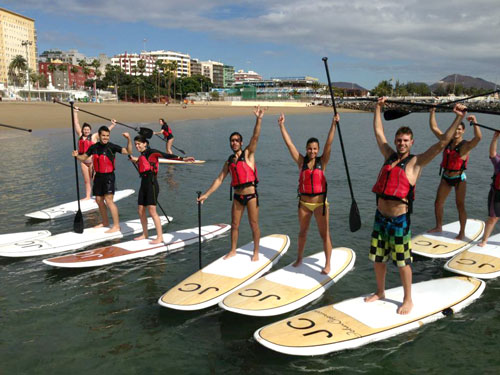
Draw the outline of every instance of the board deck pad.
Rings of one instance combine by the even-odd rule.
[[[430,233],[427,232],[414,237],[411,242],[412,249],[412,253],[426,257],[433,258],[448,258],[474,245],[476,241],[480,240],[483,235],[485,224],[482,220],[468,219],[466,224],[465,233],[465,237],[464,241],[455,239],[460,229],[460,225],[458,221],[444,225],[442,232]]]
[[[142,226],[139,218],[132,220],[120,223],[120,231],[111,233],[104,233],[109,229],[108,227],[92,228],[85,229],[81,234],[73,232],[67,232],[44,238],[19,241],[8,245],[0,246],[0,256],[7,257],[25,257],[45,255],[77,250],[92,245],[110,240],[122,238],[125,236],[135,234],[142,232]],[[166,225],[168,221],[165,216],[160,216],[161,226]],[[154,223],[151,218],[148,218],[148,229],[154,229]],[[168,219],[172,222],[172,216]]]
[[[293,355],[318,355],[358,347],[412,330],[461,310],[480,296],[484,290],[485,282],[477,279],[459,276],[425,281],[412,285],[412,298],[415,305],[409,315],[397,314],[397,309],[403,302],[403,287],[386,290],[386,298],[369,303],[364,301],[364,296],[351,299],[303,313],[266,326],[256,331],[253,336],[263,346],[282,353]]]
[[[205,160],[196,160],[192,162],[179,160],[171,159],[160,158],[158,159],[159,163],[168,164],[182,164],[180,165],[187,164],[201,164],[205,163]]]
[[[198,227],[187,229],[162,234],[164,241],[162,244],[150,244],[151,240],[156,237],[135,241],[134,240],[96,249],[81,252],[59,257],[47,259],[43,261],[47,265],[64,268],[81,268],[101,266],[105,265],[154,255],[159,253],[168,252],[172,252],[190,244],[198,242]],[[201,227],[202,242],[222,234],[230,230],[230,225],[226,224],[216,224]]]
[[[318,298],[332,285],[353,268],[355,261],[355,254],[353,250],[341,247],[332,249],[331,266],[331,272],[327,275],[321,273],[325,263],[325,256],[323,251],[305,258],[300,266],[294,268],[292,264],[264,276],[244,287],[232,293],[219,303],[219,306],[229,311],[246,315],[257,316],[270,316],[282,314],[299,308]]]
[[[24,241],[45,238],[50,236],[52,232],[45,230],[41,230],[39,231],[20,232],[16,233],[4,234],[0,235],[0,247],[13,244],[20,241]]]
[[[444,268],[449,271],[468,276],[476,277],[482,279],[492,279],[500,276],[500,234],[489,237],[487,243],[484,247],[474,246],[456,255],[445,264]]]
[[[290,243],[289,237],[281,234],[275,234],[260,238],[259,249],[259,260],[252,263],[251,258],[253,254],[253,241],[236,250],[237,254],[229,259],[223,260],[224,256],[216,260],[178,284],[160,297],[158,303],[165,307],[180,310],[199,310],[215,305],[227,295],[253,281],[269,270],[288,250]]]
[[[56,219],[73,215],[77,214],[78,208],[78,201],[74,201],[67,203],[63,204],[53,207],[30,213],[25,214],[25,216],[37,219],[44,220]],[[82,213],[85,212],[98,209],[98,206],[95,200],[95,197],[93,197],[89,200],[80,200],[80,208]],[[135,193],[134,189],[126,189],[124,190],[120,190],[115,192],[114,198],[114,202],[116,202],[127,197]]]

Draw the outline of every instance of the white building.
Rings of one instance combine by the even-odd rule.
[[[136,53],[130,54],[126,52],[124,54],[116,55],[111,58],[111,65],[118,66],[127,74],[132,75],[141,75],[147,76],[151,75],[155,67],[155,58],[147,53],[136,54]],[[142,59],[145,63],[145,68],[144,72],[141,72],[136,64]]]
[[[257,73],[253,71],[244,72],[243,70],[238,70],[238,71],[234,73],[234,78],[236,83],[241,82],[257,81],[261,81],[262,80],[262,76]]]
[[[191,58],[189,54],[171,51],[159,50],[157,51],[143,52],[142,55],[148,55],[152,57],[157,61],[161,61],[165,64],[175,62],[177,63],[177,78],[184,76],[191,76],[190,67],[190,62]]]

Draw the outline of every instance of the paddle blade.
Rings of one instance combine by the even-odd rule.
[[[148,128],[143,128],[142,126],[138,132],[138,133],[148,139],[152,138],[153,132],[154,131]]]
[[[73,228],[75,233],[79,233],[79,234],[83,233],[84,229],[83,213],[82,215],[82,213],[79,209],[75,216]]]
[[[384,112],[384,119],[388,121],[394,120],[405,116],[411,113],[412,112],[400,109],[395,109],[393,110],[388,110]]]
[[[359,230],[361,227],[361,223],[360,214],[356,203],[353,199],[351,206],[349,218],[349,222],[350,230],[351,232],[355,232]]]

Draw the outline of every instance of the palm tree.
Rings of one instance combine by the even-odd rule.
[[[21,55],[16,55],[12,60],[10,64],[9,65],[8,74],[14,82],[15,86],[23,81],[23,77],[25,74],[28,68],[27,62],[25,58]]]
[[[137,61],[137,69],[141,76],[143,75],[143,74],[146,70],[146,62],[142,59],[141,59]]]
[[[70,71],[73,75],[74,77],[79,71],[78,67],[77,67],[73,65],[72,65],[70,69]],[[74,79],[73,82],[73,89],[77,88],[76,87],[76,79]]]
[[[55,64],[51,63],[50,63],[47,68],[47,70],[51,73],[52,81],[55,82],[54,79],[54,73],[57,69],[57,66]]]
[[[173,78],[174,86],[174,100],[176,97],[176,85],[177,73],[178,65],[177,61],[172,61],[170,64],[170,70],[172,74]]]
[[[140,87],[144,84],[144,80],[140,77],[135,77],[132,82],[133,84],[137,86],[138,94],[137,100],[139,104],[140,101]]]
[[[68,65],[63,63],[64,64],[59,64],[57,67],[57,69],[63,73],[63,83],[63,88],[66,89],[67,79],[67,74],[64,74],[68,72]]]

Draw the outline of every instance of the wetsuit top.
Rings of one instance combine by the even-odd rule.
[[[443,159],[441,163],[441,168],[447,171],[465,171],[469,157],[467,156],[465,160],[461,158],[460,151],[461,147],[465,144],[466,140],[462,140],[456,147],[452,148],[452,141],[448,144],[443,152]]]
[[[121,153],[122,147],[119,146],[110,142],[105,145],[99,142],[89,147],[85,154],[92,156],[93,164],[96,173],[110,173],[114,172],[115,168],[115,153]]]
[[[139,171],[142,177],[152,173],[157,176],[158,171],[158,167],[159,163],[158,158],[162,157],[167,159],[171,159],[182,160],[182,158],[178,156],[173,154],[168,154],[148,147],[140,155],[137,162]]]
[[[327,182],[324,173],[320,156],[316,157],[314,165],[312,171],[308,166],[309,159],[305,155],[299,178],[299,185],[298,189],[300,195],[314,196],[319,195],[326,195],[327,191]]]
[[[84,137],[83,135],[79,138],[78,145],[78,154],[81,155],[82,155],[87,152],[88,148],[95,143],[92,141],[92,137],[90,134],[88,137]]]
[[[169,136],[173,135],[171,129],[166,123],[162,125],[161,129],[163,134],[165,138]]]
[[[380,172],[376,182],[372,189],[372,192],[376,193],[378,198],[401,201],[409,205],[409,212],[411,212],[412,203],[415,197],[414,192],[415,187],[409,183],[405,170],[407,163],[415,156],[411,154],[402,160],[393,167],[391,166],[398,158],[398,153],[393,153],[385,162]]]
[[[243,151],[238,159],[235,162],[235,154],[230,155],[227,161],[229,170],[231,174],[232,179],[231,183],[231,187],[238,189],[243,188],[248,186],[257,185],[258,181],[257,173],[257,169],[255,166],[255,171],[248,165],[245,159],[245,151]]]

